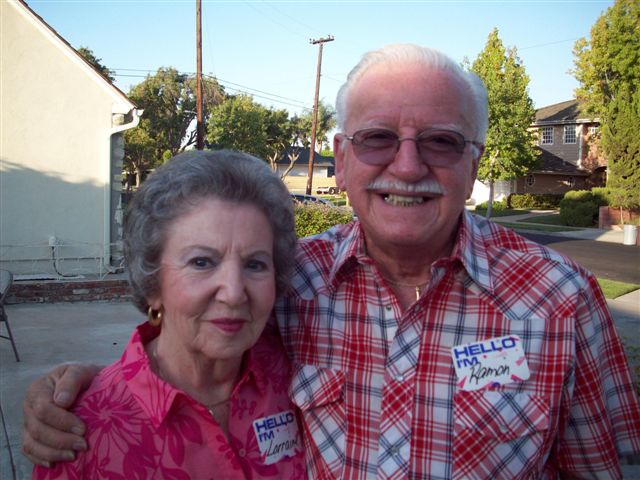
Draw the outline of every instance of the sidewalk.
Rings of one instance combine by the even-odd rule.
[[[549,232],[536,230],[537,233],[548,235],[559,236],[580,239],[602,241],[614,243],[623,244],[624,232],[621,230],[590,228],[584,228],[577,230],[570,230],[563,232]],[[492,217],[491,220],[497,223],[518,223],[524,231],[528,223],[524,220],[541,216],[559,214],[554,210],[531,210],[530,213],[519,215],[496,217]],[[536,224],[532,223],[531,225],[539,226],[542,224]]]
[[[74,361],[106,365],[119,357],[135,326],[147,319],[129,303],[54,303],[50,304],[30,304],[10,305],[6,307],[21,359],[20,363],[15,362],[9,341],[0,339],[0,404],[4,421],[0,430],[0,480],[30,479],[32,466],[20,452],[22,417],[21,405],[25,390],[32,381],[46,373],[51,367],[66,361]],[[640,340],[637,327],[640,323],[640,290],[608,302],[621,336],[629,343],[640,346]],[[624,466],[626,479],[640,479],[640,465]],[[5,439],[4,428],[8,434],[9,444]],[[12,463],[15,464],[15,477],[12,471]]]

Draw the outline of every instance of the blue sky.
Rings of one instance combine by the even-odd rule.
[[[594,22],[614,2],[599,0],[472,1],[212,1],[202,0],[203,20],[203,72],[217,76],[228,92],[246,91],[264,104],[297,112],[313,104],[318,48],[308,40],[333,35],[335,40],[324,45],[320,98],[334,106],[336,92],[351,68],[366,51],[391,43],[412,42],[440,49],[459,62],[466,57],[473,61],[484,46],[488,35],[496,26],[504,45],[517,48],[530,79],[529,91],[536,108],[571,99],[578,82],[567,72],[573,67],[573,45],[578,38],[587,37]],[[168,65],[184,72],[195,72],[195,0],[150,1],[136,0],[27,0],[28,5],[74,47],[88,46],[104,64],[116,72],[116,85],[126,93],[149,72]]]

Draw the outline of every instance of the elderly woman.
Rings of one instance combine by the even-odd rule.
[[[76,405],[75,412],[86,421],[89,450],[78,455],[74,462],[57,464],[53,469],[34,467],[34,478],[246,478],[305,478],[304,463],[295,410],[288,400],[289,365],[274,327],[268,323],[276,296],[285,288],[295,243],[294,223],[289,194],[277,176],[260,160],[239,152],[193,152],[177,156],[150,176],[135,195],[125,217],[125,252],[135,305],[149,316],[147,321],[136,328],[120,360],[102,370]]]

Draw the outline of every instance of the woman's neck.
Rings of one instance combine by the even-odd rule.
[[[176,347],[174,342],[168,342],[161,333],[158,337],[147,344],[146,349],[155,373],[166,382],[183,391],[200,403],[206,406],[214,405],[229,399],[240,374],[242,363],[242,357],[227,359],[213,360]]]

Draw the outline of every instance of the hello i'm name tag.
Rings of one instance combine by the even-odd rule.
[[[530,373],[521,339],[514,335],[510,335],[453,347],[452,352],[453,362],[458,379],[457,385],[461,390],[469,391],[516,382],[520,382],[526,380],[530,377]]]
[[[298,427],[295,415],[292,411],[284,411],[276,414],[258,419],[253,422],[253,427],[261,455],[264,459],[265,465],[270,465],[275,463],[286,457],[295,456],[297,452],[302,451],[301,440],[298,434]]]

